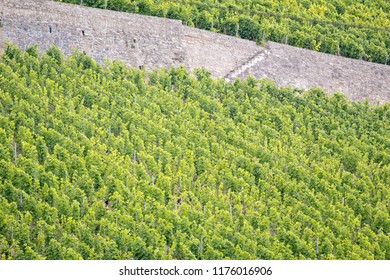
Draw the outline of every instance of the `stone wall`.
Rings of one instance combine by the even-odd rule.
[[[5,1],[4,16],[4,30],[7,40],[18,45],[22,48],[38,43],[41,50],[46,50],[53,44],[62,49],[65,54],[70,54],[75,49],[80,49],[100,62],[104,62],[104,58],[119,59],[130,65],[138,67],[144,65],[150,67],[172,65],[177,66],[183,62],[185,57],[185,51],[181,43],[181,32],[182,26],[180,21],[123,13],[113,12],[41,0],[36,1],[20,0],[0,0]]]
[[[122,60],[129,65],[137,67],[144,66],[151,68],[183,65],[190,69],[201,67],[209,68],[214,77],[224,76],[231,68],[236,67],[246,59],[257,48],[254,42],[191,28],[183,25],[180,21],[148,16],[103,10],[42,0],[31,1],[27,0],[0,0],[4,4],[5,22],[4,33],[8,41],[18,45],[24,49],[31,45],[38,43],[41,51],[47,50],[53,44],[59,47],[67,55],[78,49],[91,56],[99,62],[103,62],[105,58]]]
[[[214,77],[221,77],[231,80],[237,77],[244,78],[249,75],[274,79],[279,86],[292,86],[306,89],[312,87],[321,87],[330,93],[339,90],[345,93],[354,100],[368,99],[375,102],[390,102],[390,67],[382,65],[325,54],[270,42],[266,49],[250,41],[184,26],[180,21],[83,7],[44,0],[0,0],[0,53],[5,39],[25,49],[30,45],[38,44],[41,51],[47,50],[53,44],[59,47],[67,55],[78,49],[93,57],[97,61],[103,63],[105,58],[122,60],[129,65],[137,67],[145,66],[149,68],[158,67],[166,67],[183,65],[190,69],[201,67],[208,69]]]
[[[202,30],[189,27],[183,27],[183,40],[186,51],[187,49],[186,65],[191,69],[202,67],[209,69],[214,77],[224,77],[233,69],[237,67],[243,63],[256,53],[261,47],[257,46],[255,42],[244,40],[234,37]]]
[[[274,80],[280,86],[290,86],[305,89],[313,87],[319,87],[324,89],[329,93],[333,93],[338,90],[345,93],[353,100],[359,100],[368,99],[374,102],[382,103],[386,101],[390,101],[390,66],[384,65],[327,54],[285,45],[277,43],[269,42],[267,55],[264,60],[254,66],[241,76],[242,78],[249,75],[259,78],[269,78]]]
[[[4,48],[5,35],[3,29],[4,19],[4,5],[1,5],[0,8],[0,53],[1,55],[2,51]],[[1,3],[1,0],[0,1]]]

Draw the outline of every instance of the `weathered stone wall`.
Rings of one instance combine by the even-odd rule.
[[[1,5],[0,8],[0,54],[1,54],[4,47],[5,36],[4,33],[3,29],[3,25],[4,19],[3,21],[4,10],[3,12],[4,8],[4,5]]]
[[[234,37],[202,30],[189,27],[183,27],[183,42],[187,52],[187,56],[185,61],[187,66],[191,69],[202,67],[209,69],[214,77],[223,77],[229,73],[233,69],[237,67],[243,63],[256,53],[261,47],[257,46],[255,42],[244,40]]]
[[[41,51],[46,50],[53,44],[62,49],[65,54],[70,54],[75,49],[82,50],[99,62],[103,62],[105,58],[121,60],[132,66],[162,67],[183,65],[190,69],[201,67],[209,68],[214,77],[224,76],[230,69],[236,67],[251,55],[257,48],[256,43],[192,28],[182,25],[181,21],[90,8],[42,0],[31,1],[27,0],[0,0],[4,5],[5,21],[4,34],[8,40],[24,49],[31,45],[38,43]]]
[[[180,21],[161,19],[161,18],[114,12],[108,12],[103,10],[86,8],[75,5],[62,4],[43,0],[34,1],[20,0],[0,0],[5,2],[4,15],[4,30],[7,40],[18,45],[22,48],[38,43],[41,50],[47,50],[53,43],[62,49],[66,54],[70,54],[74,49],[79,49],[94,57],[98,62],[103,62],[104,58],[119,59],[133,66],[145,65],[150,67],[172,65],[176,66],[184,61],[185,53],[181,41],[181,32],[182,26]]]
[[[333,93],[339,91],[346,93],[353,100],[359,100],[368,99],[374,102],[378,102],[382,103],[390,100],[390,68],[389,66],[327,54],[285,45],[277,43],[269,42],[267,55],[264,60],[257,64],[240,77],[251,75],[257,78],[269,78],[274,80],[280,86],[290,86],[305,89],[313,87],[320,87],[324,89],[329,93]]]
[[[151,68],[183,65],[190,69],[201,67],[208,68],[214,77],[223,77],[229,80],[239,77],[244,78],[249,75],[274,79],[279,86],[292,86],[306,89],[312,87],[321,87],[330,93],[339,90],[345,93],[353,100],[368,99],[375,102],[390,102],[390,67],[382,65],[330,55],[270,42],[266,48],[261,47],[250,41],[184,26],[180,21],[83,7],[44,0],[0,0],[0,53],[5,39],[25,49],[30,45],[38,44],[41,51],[47,50],[53,44],[61,48],[67,56],[76,49],[82,50],[99,62],[103,62],[105,58],[122,60],[129,65],[137,67],[144,66]]]

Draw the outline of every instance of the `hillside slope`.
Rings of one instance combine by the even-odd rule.
[[[193,77],[183,69],[145,71],[126,67],[116,61],[104,68],[82,53],[77,53],[65,59],[55,47],[39,58],[36,47],[23,52],[10,46],[0,64],[0,259],[363,259],[390,259],[390,165],[390,104],[375,106],[365,103],[352,103],[340,94],[329,96],[317,88],[306,92],[276,87],[272,82],[250,79],[233,83],[211,79],[209,73],[199,69]]]

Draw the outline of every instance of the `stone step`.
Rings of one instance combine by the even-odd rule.
[[[263,49],[255,54],[244,63],[239,66],[233,70],[228,74],[225,76],[225,80],[229,82],[233,81],[237,78],[241,76],[244,72],[251,68],[260,62],[265,58],[265,56],[269,54],[269,50]]]

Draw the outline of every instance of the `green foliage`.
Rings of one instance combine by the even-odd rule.
[[[389,104],[374,106],[367,103],[352,103],[339,93],[330,97],[318,88],[303,92],[293,89],[277,88],[272,81],[249,79],[232,83],[212,79],[209,72],[199,69],[192,75],[183,68],[159,69],[152,72],[130,68],[115,61],[103,67],[79,51],[67,59],[55,46],[40,58],[34,47],[25,52],[8,45],[5,56],[0,62],[0,259],[363,259],[390,259],[389,163],[390,115]]]

